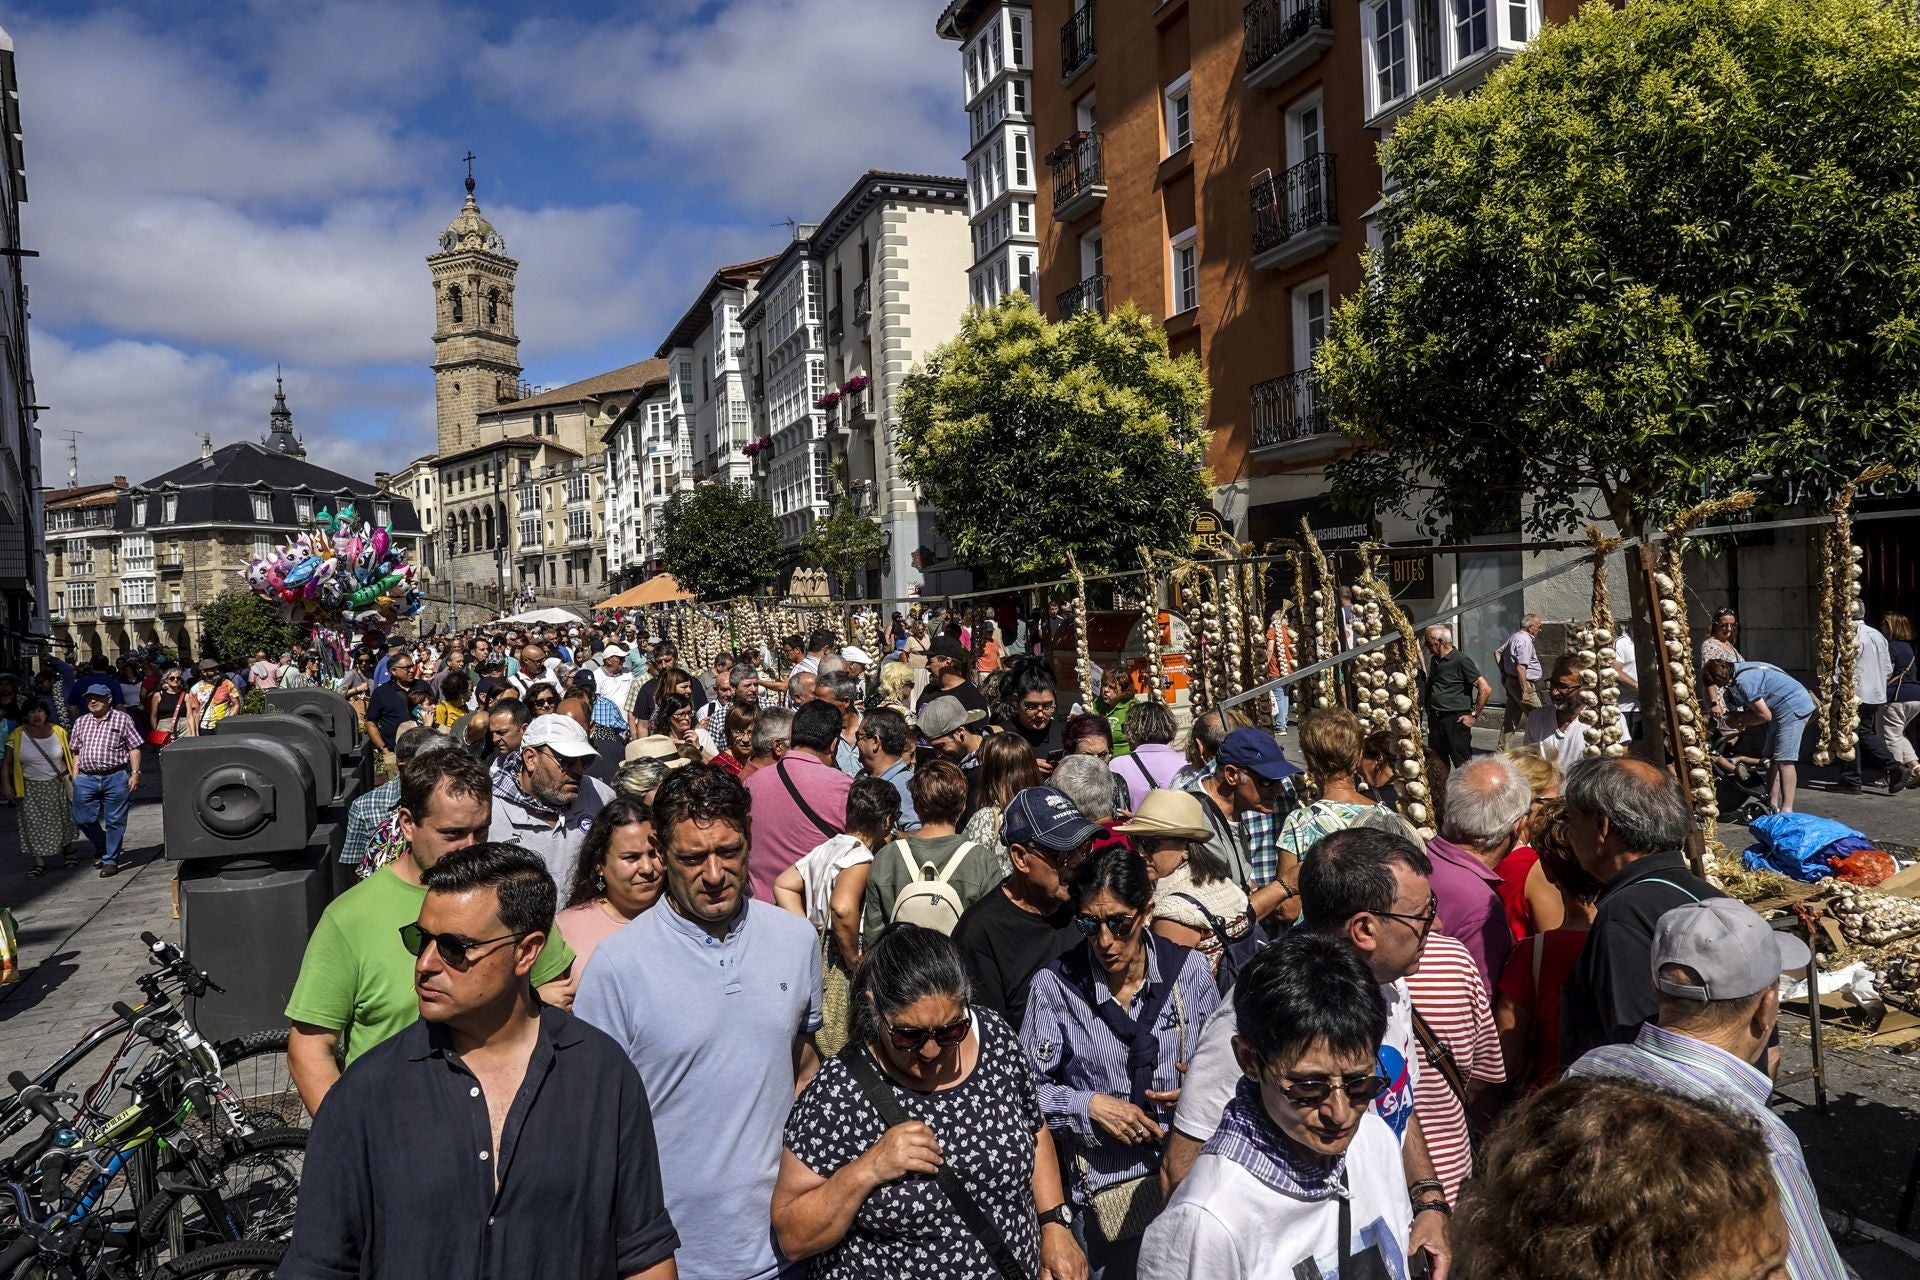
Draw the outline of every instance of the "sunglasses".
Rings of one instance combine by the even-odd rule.
[[[558,697],[551,695],[534,697],[530,701],[530,705],[535,706],[552,706],[557,705]]]
[[[1095,936],[1103,926],[1117,940],[1123,940],[1130,936],[1139,922],[1136,913],[1123,913],[1103,917],[1087,914],[1076,915],[1073,920],[1074,927],[1085,936]]]
[[[1307,1077],[1290,1080],[1281,1085],[1281,1092],[1296,1106],[1310,1108],[1323,1105],[1337,1088],[1345,1094],[1349,1102],[1356,1108],[1367,1106],[1386,1092],[1390,1086],[1388,1080],[1379,1074],[1370,1072],[1336,1079],[1327,1077]]]
[[[434,934],[423,931],[416,922],[401,926],[398,931],[404,947],[413,957],[420,958],[429,943],[433,945],[443,963],[456,970],[464,970],[473,962],[475,949],[528,936],[523,931],[485,940],[469,940],[453,934]]]
[[[962,1042],[969,1033],[971,1026],[971,1015],[964,1014],[959,1018],[946,1025],[934,1028],[888,1025],[889,1038],[895,1049],[902,1052],[916,1052],[930,1039],[942,1048],[949,1048]]]

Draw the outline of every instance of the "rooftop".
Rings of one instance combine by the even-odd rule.
[[[600,399],[607,395],[642,390],[655,384],[664,385],[668,377],[668,364],[663,358],[645,360],[572,383],[523,399],[502,404],[476,415],[481,418],[508,416],[527,410]]]
[[[742,288],[760,278],[766,269],[780,255],[770,255],[753,261],[722,267],[716,271],[698,297],[656,350],[656,357],[664,357],[675,348],[689,346],[711,323],[710,308],[713,297],[723,288]]]

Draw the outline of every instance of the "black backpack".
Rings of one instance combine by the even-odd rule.
[[[1211,912],[1191,894],[1177,892],[1173,896],[1183,898],[1194,906],[1206,920],[1210,929],[1221,944],[1220,962],[1215,976],[1217,988],[1223,995],[1229,990],[1241,969],[1245,967],[1264,944],[1264,937],[1249,905],[1247,916],[1249,928],[1246,934],[1238,939],[1231,939],[1225,922]]]

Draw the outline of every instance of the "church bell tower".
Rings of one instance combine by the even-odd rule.
[[[481,214],[474,196],[475,184],[469,154],[465,204],[440,237],[439,251],[428,257],[435,299],[434,369],[436,386],[438,452],[445,454],[479,443],[476,415],[518,397],[521,371],[513,320],[513,291],[518,262],[506,255],[504,240]]]

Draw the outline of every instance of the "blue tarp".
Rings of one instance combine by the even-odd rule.
[[[1839,822],[1809,814],[1791,813],[1761,816],[1747,825],[1756,842],[1742,854],[1742,865],[1748,870],[1770,870],[1805,883],[1832,875],[1827,859],[1878,846],[1861,833]]]

